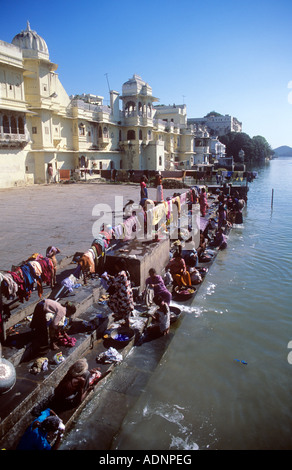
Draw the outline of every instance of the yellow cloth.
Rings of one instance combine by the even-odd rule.
[[[153,225],[157,225],[160,220],[167,214],[167,208],[164,203],[161,203],[159,204],[153,208],[153,218],[152,223]]]

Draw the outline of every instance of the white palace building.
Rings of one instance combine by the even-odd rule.
[[[195,164],[208,164],[211,157],[216,158],[216,148],[220,147],[220,154],[225,153],[215,135],[210,134],[207,126],[196,122],[191,123],[187,121],[186,105],[175,105],[167,106],[156,104],[159,100],[152,95],[152,88],[136,74],[122,85],[122,94],[114,90],[110,91],[109,106],[103,104],[103,97],[89,94],[78,95],[69,97],[61,83],[57,71],[58,66],[50,60],[48,47],[44,39],[31,29],[28,22],[26,29],[15,36],[10,44],[0,40],[0,188],[31,184],[41,184],[47,182],[47,170],[50,165],[53,169],[53,175],[56,181],[64,174],[77,172],[83,167],[98,170],[108,169],[159,170],[191,169]]]

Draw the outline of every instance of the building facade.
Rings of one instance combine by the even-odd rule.
[[[0,40],[0,188],[28,184],[41,184],[47,182],[49,166],[53,169],[53,177],[57,182],[63,174],[78,175],[83,168],[95,170],[109,169],[140,170],[190,169],[195,163],[208,164],[211,153],[210,146],[212,140],[207,126],[187,120],[186,105],[163,106],[155,104],[160,100],[153,96],[151,86],[136,74],[122,85],[122,93],[110,90],[110,106],[104,106],[102,96],[86,94],[69,96],[63,86],[57,73],[58,66],[50,60],[48,47],[44,39],[31,29],[28,22],[26,29],[15,36],[10,44]]]
[[[226,134],[230,132],[242,132],[242,123],[235,117],[228,115],[221,115],[219,116],[210,114],[209,116],[202,118],[192,118],[188,119],[189,125],[193,124],[206,125],[211,135],[214,136],[221,136]]]

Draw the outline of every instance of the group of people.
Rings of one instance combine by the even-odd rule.
[[[218,204],[217,219],[211,217],[205,227],[200,233],[200,243],[198,247],[190,250],[184,250],[179,240],[174,245],[175,249],[171,254],[170,259],[165,268],[168,275],[168,283],[153,267],[149,271],[149,275],[146,280],[145,291],[151,292],[151,302],[157,306],[149,331],[154,331],[161,336],[168,335],[170,328],[170,304],[173,296],[168,284],[185,288],[190,287],[202,281],[202,277],[197,269],[199,261],[203,260],[207,246],[223,249],[227,247],[226,236],[226,229],[232,224],[231,219],[235,213],[241,212],[243,204],[236,193],[233,197],[220,193],[217,199]],[[66,319],[70,318],[76,311],[76,307],[68,301],[63,305],[55,300],[45,299],[38,303],[35,309],[31,323],[32,330],[35,334],[38,350],[42,351],[49,347],[56,349],[59,340],[67,336],[66,331]],[[54,392],[53,403],[55,410],[62,409],[67,406],[75,406],[82,401],[97,381],[104,376],[96,369],[89,370],[87,360],[83,358],[78,360],[69,370]],[[113,274],[103,273],[102,278],[106,283],[107,290],[109,295],[108,306],[112,311],[115,319],[120,320],[125,326],[130,327],[130,320],[135,308],[133,292],[130,276],[125,258],[116,258]],[[19,448],[40,448],[47,449],[56,448],[49,445],[48,434],[53,433],[57,438],[55,446],[58,445],[63,427],[62,422],[51,409],[47,409],[30,425],[19,444]],[[208,206],[207,195],[204,187],[196,197],[200,205],[201,215],[205,217]],[[141,200],[148,198],[146,180],[141,178]],[[49,247],[48,256],[55,252],[54,247]],[[160,187],[158,192],[163,197]],[[161,178],[156,181],[161,183]]]
[[[148,189],[147,187],[148,179],[146,175],[143,175],[140,180],[140,204],[143,208],[145,205],[145,203],[148,199]],[[162,176],[160,171],[158,172],[157,172],[155,176],[156,194],[156,202],[158,203],[163,201],[164,200],[163,191]]]
[[[38,414],[37,418],[29,425],[17,445],[16,450],[56,450],[59,448],[62,436],[65,430],[65,426],[62,419],[57,415],[63,411],[78,406],[93,388],[96,383],[109,373],[109,371],[102,374],[98,369],[89,369],[87,358],[80,358],[69,369],[67,373],[57,387],[55,388],[53,396],[50,401],[50,407],[46,408]]]
[[[230,218],[234,212],[241,212],[243,203],[236,193],[234,197],[220,192],[217,199],[218,205],[218,222],[212,217],[208,221],[204,229],[200,231],[200,241],[199,246],[190,250],[183,250],[179,244],[171,255],[171,258],[166,266],[166,270],[171,277],[172,285],[181,288],[186,288],[202,282],[201,273],[196,269],[199,261],[208,261],[205,251],[208,246],[222,250],[227,247],[226,230],[231,223]],[[48,347],[56,350],[59,340],[66,337],[66,319],[76,312],[76,307],[67,301],[63,306],[55,300],[47,299],[38,303],[35,309],[31,323],[31,327],[35,334],[37,348],[41,350]],[[106,281],[109,294],[108,305],[117,319],[123,318],[125,326],[130,326],[130,318],[135,307],[131,282],[125,259],[121,257],[116,260],[113,274],[103,273],[102,278]],[[153,289],[152,297],[158,297],[159,302],[168,305],[172,298],[172,294],[167,288],[161,276],[152,268],[146,281],[146,289]],[[54,247],[49,247],[46,254],[55,272],[56,268],[55,254],[60,251]],[[198,196],[202,215],[206,210],[208,204],[204,187]],[[141,184],[141,199],[148,196],[146,182],[142,177]],[[157,175],[157,183],[161,182],[161,175]],[[34,266],[37,258],[29,262]],[[215,233],[214,237],[210,237],[210,231]]]

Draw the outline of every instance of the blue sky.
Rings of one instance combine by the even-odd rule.
[[[91,93],[103,96],[106,104],[109,98],[106,74],[111,88],[121,93],[123,83],[136,73],[149,83],[160,104],[186,104],[188,117],[201,117],[213,110],[237,117],[243,124],[243,131],[252,136],[263,135],[273,148],[283,145],[292,146],[292,0],[219,1],[175,0],[150,0],[142,2],[135,0],[88,0],[84,2],[64,0],[44,2],[37,0],[16,0],[11,4],[5,0],[0,0],[0,39],[10,43],[14,36],[26,27],[26,21],[30,21],[31,28],[44,38],[48,45],[51,61],[59,65],[57,72],[64,87],[69,95],[76,93]]]

